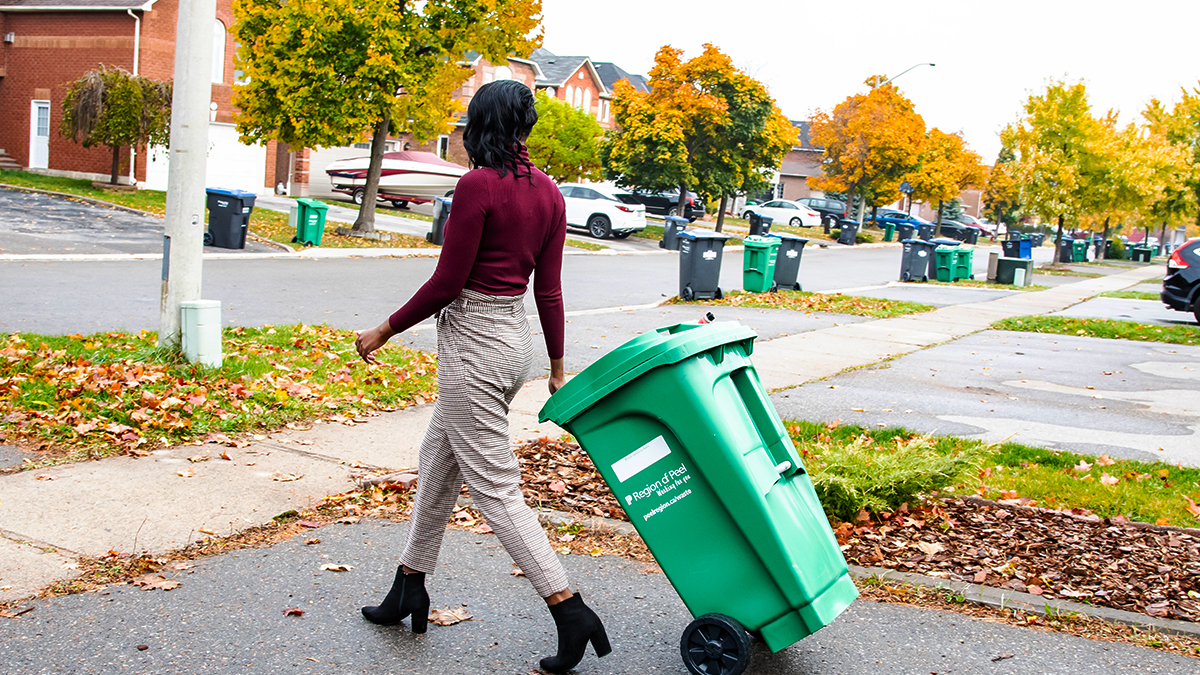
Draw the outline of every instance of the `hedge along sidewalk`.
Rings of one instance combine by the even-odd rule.
[[[1010,317],[1062,310],[1103,292],[1121,290],[1163,274],[1163,267],[1150,266],[1062,285],[1041,291],[1016,294],[993,300],[945,307],[919,314],[832,327],[756,343],[754,356],[762,382],[770,391],[797,386],[809,381],[832,376],[848,368],[865,366],[959,338],[989,328],[993,322]]]

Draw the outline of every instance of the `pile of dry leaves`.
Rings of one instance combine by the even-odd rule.
[[[542,437],[534,441],[519,444],[514,449],[522,470],[522,487],[527,502],[537,507],[550,508],[606,518],[628,521],[627,516],[586,453],[575,443]]]
[[[1200,532],[1133,524],[1122,518],[1102,519],[1094,515],[970,499],[949,499],[929,507],[871,518],[862,513],[857,524],[843,523],[834,530],[850,563],[887,568],[1020,591],[1049,598],[1062,598],[1187,621],[1200,621]]]

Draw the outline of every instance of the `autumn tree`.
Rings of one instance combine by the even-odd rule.
[[[618,127],[605,151],[608,172],[623,185],[652,190],[679,190],[678,213],[683,213],[689,187],[705,195],[724,197],[730,192],[763,184],[763,172],[777,168],[784,155],[795,142],[796,133],[763,85],[733,66],[732,60],[711,44],[706,44],[701,55],[684,61],[682,51],[666,45],[659,50],[650,74],[649,91],[636,91],[626,80],[616,83],[613,109]]]
[[[161,82],[133,75],[123,69],[102,66],[87,73],[81,78],[67,85],[68,89],[62,103],[62,115],[60,133],[85,147],[100,145],[109,146],[112,151],[111,173],[110,182],[115,185],[119,181],[121,148],[153,144],[163,146],[168,145],[172,96],[171,82]]]
[[[983,211],[984,216],[993,222],[1010,226],[1018,221],[1021,208],[1019,187],[1014,174],[1012,164],[1015,159],[1015,154],[1011,148],[1003,146],[994,165],[988,172],[983,197],[984,206]]]
[[[1182,91],[1182,99],[1169,112],[1158,100],[1152,100],[1143,113],[1148,137],[1158,143],[1165,142],[1170,143],[1176,153],[1176,159],[1170,175],[1165,182],[1163,191],[1150,207],[1152,214],[1163,222],[1192,220],[1194,224],[1200,225],[1200,88],[1189,91]]]
[[[823,176],[810,179],[810,184],[817,189],[846,193],[848,205],[864,194],[874,202],[886,204],[896,200],[900,180],[918,164],[925,133],[925,121],[915,110],[913,104],[891,84],[878,85],[879,77],[872,77],[865,82],[873,88],[868,92],[851,96],[834,108],[830,114],[820,110],[814,115],[810,127],[813,144],[824,147]]]
[[[550,97],[540,90],[536,95],[536,105],[538,121],[527,140],[530,159],[542,171],[559,183],[586,180],[601,180],[604,176],[600,153],[600,144],[605,132],[592,115],[565,102]]]
[[[472,72],[460,64],[471,50],[494,63],[504,63],[509,54],[527,54],[540,43],[540,0],[300,0],[284,3],[273,0],[234,0],[235,36],[239,43],[237,62],[244,75],[244,83],[235,85],[233,102],[239,111],[234,119],[244,142],[275,140],[304,147],[343,146],[360,140],[366,130],[371,130],[371,154],[364,199],[353,230],[365,233],[374,231],[374,208],[387,134],[410,132],[420,142],[448,131],[461,106],[451,96]]]
[[[960,135],[947,133],[933,127],[928,133],[921,150],[916,168],[904,177],[913,187],[912,198],[930,203],[937,202],[938,206],[937,226],[936,233],[940,236],[943,217],[946,202],[958,198],[963,189],[983,185],[984,169],[979,155],[969,149]]]

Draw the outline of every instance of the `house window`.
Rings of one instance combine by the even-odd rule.
[[[500,66],[495,69],[494,80],[509,80],[513,79],[511,69],[506,66]]]
[[[602,100],[600,105],[601,109],[601,121],[607,122],[609,117],[609,100]]]
[[[226,37],[226,27],[218,18],[214,23],[213,36],[212,83],[224,83],[224,78],[225,55]]]
[[[493,81],[493,75],[490,73],[484,73],[483,76],[483,83],[485,84],[489,83]]]
[[[359,143],[355,143],[353,147],[357,149],[371,149],[371,143],[367,142],[361,142]]]
[[[584,110],[590,113],[591,107],[592,93],[590,89],[586,89],[588,90],[584,90],[583,109]]]
[[[573,104],[573,99],[575,88],[571,85],[567,85],[565,92],[565,101],[569,104]]]
[[[556,89],[553,87],[547,87],[545,90],[548,96],[552,98],[556,97]]]
[[[573,103],[576,108],[580,108],[582,105],[582,98],[583,90],[580,88],[576,88],[574,92]]]
[[[443,159],[446,159],[449,149],[449,135],[442,135],[438,137],[437,151],[437,155]]]

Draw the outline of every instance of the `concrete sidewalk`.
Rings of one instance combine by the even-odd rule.
[[[314,506],[325,496],[354,488],[354,474],[370,469],[415,468],[418,449],[433,405],[424,404],[366,419],[318,423],[305,430],[287,430],[257,437],[248,448],[228,448],[213,444],[162,449],[143,459],[117,458],[0,476],[0,600],[20,600],[54,580],[73,576],[72,559],[75,555],[100,556],[111,550],[162,553],[213,535],[224,535],[267,522],[282,512]],[[840,325],[758,343],[753,356],[765,385],[773,389],[795,386],[857,366],[864,366],[977,332],[999,318],[1060,310],[1103,291],[1126,288],[1163,272],[1155,265],[1058,287],[899,318]],[[537,424],[537,413],[548,396],[544,379],[528,383],[514,402],[509,422],[514,440],[562,433],[554,424]],[[208,454],[209,460],[192,464],[187,458]],[[193,478],[178,473],[190,468],[197,472]],[[223,450],[231,459],[220,459]]]

